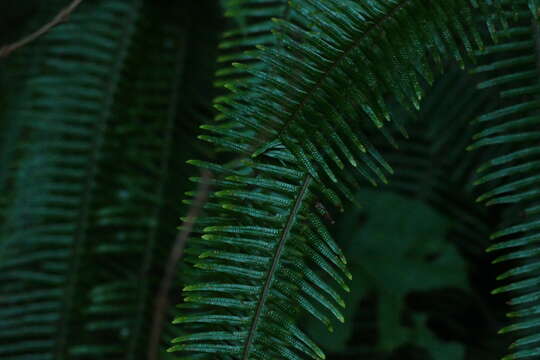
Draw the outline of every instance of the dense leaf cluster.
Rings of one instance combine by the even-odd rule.
[[[487,269],[475,281],[474,272],[485,268],[484,241],[490,233],[504,283],[492,293],[509,293],[510,317],[518,319],[505,327],[480,293],[483,319],[516,334],[507,359],[534,358],[540,356],[539,313],[539,149],[538,145],[539,5],[533,0],[234,0],[190,2],[131,0],[87,0],[63,23],[0,63],[0,357],[8,359],[170,359],[326,359],[316,322],[328,330],[344,331],[339,322],[370,324],[377,329],[365,343],[377,344],[369,356],[393,359],[411,345],[423,347],[427,358],[464,358],[466,344],[470,353],[483,358],[500,354],[489,330],[476,332],[486,348],[471,350],[473,334],[438,336],[443,329],[460,327],[448,319],[430,327],[430,317],[406,303],[410,295],[453,287],[474,297],[474,284],[491,282]],[[7,42],[51,17],[49,6],[12,10],[28,19],[2,39]],[[335,240],[334,219],[342,211],[348,228],[355,229],[351,202],[366,208],[362,229]],[[375,319],[345,319],[366,302]],[[365,188],[379,185],[402,196],[378,197]],[[185,217],[176,235],[177,215],[190,209],[203,214],[199,218]],[[182,232],[191,232],[180,265],[174,258],[184,246]],[[167,277],[175,273],[172,292],[167,295]],[[190,182],[198,183],[203,194],[193,191]],[[64,1],[56,0],[49,3],[60,9]],[[159,313],[165,312],[165,326],[159,322]],[[182,282],[183,299],[176,292]]]

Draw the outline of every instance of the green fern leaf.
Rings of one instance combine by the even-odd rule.
[[[31,90],[27,99],[13,115],[16,121],[23,124],[31,135],[31,140],[16,175],[17,196],[8,214],[0,256],[0,300],[5,310],[0,315],[0,356],[7,358],[63,359],[67,357],[69,342],[78,314],[81,264],[86,246],[89,215],[100,153],[113,99],[138,10],[137,1],[120,1],[83,5],[80,11],[73,14],[71,22],[52,30],[46,37],[48,45],[40,64],[40,75],[30,78],[26,84]]]
[[[324,222],[316,212],[317,187],[310,177],[291,163],[284,167],[269,159],[251,164],[254,172],[238,176],[236,171],[225,172],[227,183],[213,182],[215,191],[206,207],[217,220],[201,219],[205,226],[201,232],[201,238],[191,240],[198,256],[192,260],[202,273],[200,282],[184,287],[185,301],[183,307],[187,313],[176,319],[190,335],[178,337],[170,351],[180,351],[246,358],[298,358],[302,353],[315,359],[324,358],[321,352],[295,324],[298,309],[302,309],[332,327],[326,312],[333,314],[340,322],[344,320],[339,309],[344,304],[337,292],[316,274],[321,271],[325,277],[333,278],[341,288],[348,289],[344,277],[349,277],[341,251],[329,236]],[[271,172],[281,168],[283,176]],[[211,330],[219,323],[220,331]],[[205,323],[214,324],[206,328]]]
[[[199,137],[211,143],[217,148],[245,159],[238,165],[224,165],[198,161],[190,162],[213,172],[218,177],[210,182],[214,190],[204,207],[208,215],[196,221],[195,228],[201,237],[191,241],[189,262],[199,269],[200,282],[186,286],[184,303],[179,306],[186,312],[174,322],[182,324],[187,335],[178,337],[170,351],[180,351],[204,358],[205,352],[209,357],[266,358],[299,359],[304,356],[316,359],[324,358],[324,353],[295,325],[299,309],[304,310],[331,328],[331,323],[327,313],[343,321],[339,308],[344,306],[343,300],[328,280],[333,279],[339,287],[349,290],[344,277],[350,277],[343,255],[330,236],[316,206],[317,200],[324,192],[330,201],[339,202],[331,193],[315,184],[312,178],[296,165],[294,157],[279,144],[260,157],[260,161],[249,160],[250,147],[248,142],[253,132],[242,124],[226,121],[231,119],[226,116],[218,118],[222,122],[202,127],[213,134]],[[237,2],[229,2],[231,15],[245,16],[249,25],[227,32],[220,48],[225,50],[249,48],[261,41],[268,46],[280,46],[270,31],[275,25],[269,20],[270,16],[285,17],[290,15],[286,2],[270,1],[255,2],[251,1]],[[226,68],[217,74],[233,92],[216,99],[217,107],[226,108],[235,101],[250,101],[245,96],[249,88],[260,82],[242,69],[236,71]],[[258,68],[267,67],[250,56],[241,56],[233,50],[233,55],[225,55],[220,59],[227,61],[234,59]]]
[[[233,119],[254,131],[251,137],[249,155],[256,156],[274,148],[276,144],[284,144],[315,180],[324,182],[349,198],[356,181],[342,171],[344,167],[371,183],[387,183],[387,174],[392,174],[392,169],[368,140],[368,132],[375,130],[391,136],[385,125],[391,118],[386,101],[387,94],[393,94],[403,106],[412,111],[419,106],[419,100],[423,97],[422,82],[432,83],[435,74],[431,61],[441,68],[444,59],[453,58],[463,66],[475,48],[482,48],[483,44],[473,13],[474,6],[486,9],[488,4],[464,1],[433,2],[405,0],[380,0],[367,3],[352,1],[326,1],[303,0],[294,3],[294,9],[301,15],[292,22],[276,19],[280,32],[281,47],[262,50],[261,60],[268,68],[264,71],[246,64],[236,64],[239,68],[260,78],[260,84],[247,94],[242,93],[243,101],[234,102],[227,107],[219,107],[225,118]],[[395,126],[406,135],[403,125],[394,121]],[[458,40],[464,44],[464,49],[457,45]]]
[[[509,213],[509,225],[493,234],[491,238],[498,241],[487,251],[506,250],[507,253],[496,258],[494,263],[511,262],[510,269],[497,278],[509,282],[496,289],[492,293],[509,293],[512,297],[509,303],[515,307],[508,315],[514,319],[513,324],[501,330],[501,332],[520,331],[519,339],[515,341],[511,347],[511,354],[503,359],[536,358],[540,353],[540,339],[537,335],[538,325],[535,314],[538,307],[535,286],[540,281],[537,270],[537,262],[539,231],[538,207],[539,193],[537,187],[539,177],[537,160],[539,151],[538,143],[539,135],[537,130],[540,119],[538,115],[539,106],[538,65],[538,24],[528,9],[529,1],[515,1],[513,12],[508,12],[511,26],[498,34],[499,44],[489,47],[480,55],[491,56],[492,61],[477,68],[477,72],[485,72],[491,75],[490,79],[480,84],[480,88],[497,87],[500,94],[500,105],[498,109],[480,116],[477,121],[482,130],[475,136],[475,142],[469,149],[497,146],[500,150],[497,155],[491,157],[479,170],[479,176],[476,183],[482,190],[482,195],[478,197],[478,202],[484,202],[488,205],[500,205],[512,206],[514,210]]]

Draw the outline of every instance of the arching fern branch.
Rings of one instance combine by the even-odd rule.
[[[529,9],[531,2],[522,0],[507,2],[508,10],[507,15],[511,26],[497,35],[501,43],[487,48],[481,55],[489,56],[487,62],[475,70],[491,74],[491,79],[480,84],[481,88],[496,87],[500,92],[500,107],[494,111],[480,116],[477,121],[482,130],[476,135],[472,149],[490,146],[503,147],[504,151],[488,160],[479,170],[480,174],[477,183],[483,193],[477,200],[489,205],[512,206],[519,210],[519,216],[508,220],[505,227],[491,236],[498,241],[487,250],[492,251],[506,250],[505,254],[496,258],[495,263],[508,262],[510,269],[497,278],[508,282],[493,293],[509,293],[511,297],[510,303],[514,308],[508,315],[515,319],[513,324],[500,331],[504,332],[517,331],[521,334],[511,347],[511,354],[504,359],[537,358],[540,354],[539,318],[540,308],[537,286],[540,282],[539,268],[540,210],[540,192],[538,185],[540,178],[540,151],[538,126],[540,122],[539,44],[540,34],[539,25],[534,18],[538,8]]]
[[[224,110],[224,117],[231,118],[255,130],[253,138],[245,137],[244,142],[251,143],[254,138],[266,140],[251,155],[258,156],[279,143],[284,144],[315,180],[324,182],[349,198],[356,184],[353,176],[342,170],[346,167],[372,183],[387,182],[386,176],[393,171],[367,139],[366,132],[373,128],[378,129],[393,143],[393,138],[384,126],[391,118],[384,99],[390,94],[394,95],[402,105],[411,110],[418,105],[422,95],[421,78],[431,84],[434,77],[433,63],[440,68],[443,59],[454,57],[462,66],[473,48],[483,46],[478,25],[473,15],[474,7],[487,8],[494,3],[462,0],[447,1],[413,0],[379,0],[370,2],[333,0],[324,2],[313,0],[299,0],[294,3],[297,12],[303,15],[303,19],[294,23],[276,19],[280,25],[283,47],[264,50],[260,60],[268,66],[266,71],[253,70],[254,75],[264,80],[241,100]],[[405,134],[402,124],[395,123],[397,127]],[[250,71],[248,65],[237,65]]]

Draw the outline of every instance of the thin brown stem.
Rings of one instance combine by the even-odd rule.
[[[207,199],[210,188],[209,181],[213,175],[208,171],[203,171],[201,177],[195,198],[189,210],[185,221],[183,222],[181,231],[177,235],[174,245],[165,268],[165,273],[162,279],[156,298],[153,316],[153,320],[148,349],[148,360],[157,360],[159,345],[163,327],[163,323],[169,304],[168,298],[172,283],[174,279],[178,264],[183,255],[186,243],[192,231],[193,226],[203,207]]]
[[[59,24],[66,21],[74,10],[81,4],[83,0],[74,0],[70,5],[63,9],[49,22],[33,33],[26,37],[14,43],[3,46],[0,50],[0,59],[8,56],[14,51],[18,49],[23,47],[29,43],[35,40],[43,35]]]

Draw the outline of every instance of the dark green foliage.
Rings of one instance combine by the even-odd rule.
[[[535,358],[540,355],[538,328],[538,182],[538,82],[539,5],[536,0],[231,0],[213,1],[85,0],[66,21],[0,62],[0,313],[0,359],[350,359],[438,359],[497,358],[510,337],[495,337],[495,328],[515,336],[508,359]],[[46,3],[6,1],[0,5],[0,43],[12,42],[38,28],[69,2],[57,0]],[[495,241],[487,250],[498,251],[494,262],[504,284],[496,285],[485,249],[489,233]],[[185,230],[191,232],[184,254],[174,253],[184,245]],[[178,230],[178,216],[200,212],[198,219],[183,216]],[[379,194],[366,187],[388,184]],[[504,311],[517,321],[505,325]],[[351,211],[351,203],[365,207]]]
[[[115,1],[95,6],[73,16],[75,20],[60,31],[52,31],[47,38],[50,43],[42,62],[40,74],[28,80],[28,101],[20,103],[15,119],[11,120],[28,128],[30,139],[25,157],[18,166],[16,197],[6,218],[6,235],[2,240],[2,281],[1,296],[3,303],[1,340],[9,345],[0,350],[5,357],[35,353],[34,357],[62,359],[66,356],[74,319],[81,309],[77,292],[82,274],[81,264],[86,245],[92,194],[94,189],[98,162],[113,98],[119,82],[118,75],[121,71],[137,18],[139,4],[127,1]]]
[[[343,214],[336,226],[337,240],[351,262],[350,267],[353,277],[351,292],[344,297],[347,307],[343,312],[348,321],[335,327],[335,334],[327,335],[311,321],[307,327],[331,358],[352,359],[362,356],[373,358],[415,358],[422,350],[432,354],[431,358],[489,358],[504,350],[504,341],[495,335],[496,330],[485,325],[496,320],[496,314],[487,312],[477,300],[478,297],[489,298],[490,285],[480,279],[485,290],[480,293],[476,278],[488,262],[484,252],[492,225],[487,212],[474,201],[473,184],[470,169],[491,153],[486,151],[466,152],[466,148],[475,129],[468,124],[471,118],[494,105],[493,94],[475,89],[475,83],[465,72],[449,67],[424,98],[418,118],[410,119],[407,112],[393,109],[393,114],[406,124],[411,139],[398,140],[399,151],[394,151],[382,136],[373,140],[395,170],[392,181],[377,193],[362,188],[357,195],[358,202],[370,205],[360,209],[352,209]],[[389,226],[375,226],[375,221],[383,222]],[[393,301],[401,306],[386,306]],[[463,323],[463,317],[470,321],[469,326]],[[402,195],[387,194],[387,190]],[[386,211],[402,207],[401,211]],[[460,291],[453,285],[458,285],[464,289]],[[396,273],[396,267],[404,270]],[[475,275],[466,277],[467,272]],[[405,248],[409,251],[396,251]]]
[[[6,214],[0,241],[1,267],[0,299],[4,309],[0,315],[0,353],[3,358],[37,359],[86,358],[146,358],[155,294],[166,263],[156,257],[166,258],[174,240],[179,198],[186,183],[178,180],[186,175],[179,153],[186,159],[197,153],[192,141],[197,123],[207,116],[215,49],[216,33],[195,37],[199,24],[186,24],[185,19],[192,15],[193,19],[218,15],[216,6],[195,9],[184,4],[159,8],[137,0],[85,2],[70,18],[69,22],[58,27],[30,47],[22,49],[5,64],[9,82],[18,88],[18,98],[9,95],[2,122],[11,132],[3,143],[8,171],[2,173],[2,190],[13,192],[5,201]],[[166,330],[161,332],[165,344],[172,338]]]
[[[302,355],[323,359],[322,351],[294,324],[300,310],[309,313],[331,329],[330,314],[344,322],[340,309],[344,304],[334,285],[326,284],[316,272],[323,270],[340,287],[348,290],[344,276],[349,276],[343,255],[331,238],[322,218],[314,209],[321,196],[310,175],[300,170],[289,152],[283,149],[268,152],[255,162],[244,158],[243,165],[227,164],[214,164],[197,161],[191,163],[213,171],[217,177],[211,182],[214,191],[210,201],[204,206],[209,215],[198,220],[197,226],[202,238],[193,241],[191,251],[195,267],[204,270],[198,283],[185,287],[185,302],[181,308],[192,314],[179,316],[174,322],[184,324],[188,334],[172,341],[176,344],[171,350],[235,356],[242,358],[298,358]],[[269,31],[272,27],[268,15],[283,17],[288,15],[288,6],[283,2],[269,2],[268,7],[252,8],[248,6],[232,9],[231,14],[243,15],[241,21],[248,22],[246,38],[235,40],[240,30],[228,32],[221,46],[227,54],[220,57],[239,57],[235,51],[253,46],[253,39],[273,39]],[[218,136],[200,137],[232,152],[247,152],[244,139],[253,134],[251,130],[225,123],[204,127]],[[232,83],[238,93],[219,98],[218,104],[245,100],[240,94],[256,84],[257,80],[237,70]],[[217,72],[220,77],[233,76],[228,68]],[[265,66],[251,59],[241,58],[254,66]],[[262,14],[267,21],[256,21]],[[266,40],[267,45],[280,46]],[[311,253],[311,261],[303,256]],[[229,340],[239,344],[228,345]]]
[[[284,143],[303,165],[313,178],[329,184],[349,198],[356,181],[342,170],[346,168],[372,183],[387,182],[387,176],[392,170],[364,135],[373,126],[389,136],[384,124],[391,119],[384,98],[391,93],[407,108],[417,107],[422,91],[418,74],[431,83],[434,75],[428,60],[432,59],[440,67],[443,58],[453,57],[462,64],[468,55],[457,44],[453,36],[464,42],[482,46],[479,33],[474,26],[470,8],[467,1],[450,1],[444,10],[435,2],[428,7],[423,1],[376,1],[372,3],[333,1],[300,1],[302,16],[298,25],[284,21],[278,21],[284,46],[263,51],[260,60],[272,69],[271,77],[251,70],[265,80],[223,113],[257,132],[257,137],[248,138],[254,156],[259,155],[279,143]],[[429,18],[432,27],[413,27]],[[309,134],[309,139],[299,142],[295,139],[302,133]],[[408,33],[397,30],[404,24],[410,24]],[[401,124],[395,123],[401,131],[406,133]],[[379,27],[384,29],[384,36],[378,31]]]
[[[119,155],[112,157],[103,157],[101,167],[102,174],[98,183],[92,233],[93,241],[89,263],[102,264],[102,268],[93,275],[99,279],[88,293],[89,300],[86,305],[87,323],[85,327],[88,341],[73,348],[72,355],[92,357],[96,355],[134,359],[144,354],[148,345],[149,324],[154,310],[154,294],[159,285],[164,263],[158,263],[157,257],[166,257],[174,237],[176,202],[171,199],[181,197],[182,187],[172,183],[171,174],[183,174],[185,170],[172,161],[173,155],[183,147],[179,144],[192,141],[182,132],[191,130],[181,125],[193,117],[191,107],[199,100],[194,97],[200,94],[187,95],[189,82],[185,75],[190,68],[186,58],[200,56],[194,51],[188,55],[186,49],[190,40],[188,28],[173,26],[170,22],[160,23],[163,12],[150,8],[144,8],[146,17],[141,20],[123,75],[126,80],[116,100],[105,146],[107,153]],[[185,23],[184,16],[178,17]],[[111,345],[102,346],[105,341]]]
[[[297,352],[322,359],[322,352],[293,324],[299,308],[310,313],[330,327],[330,322],[323,309],[343,321],[339,306],[345,306],[333,286],[325,284],[316,273],[321,268],[341,287],[348,289],[343,275],[348,275],[343,255],[331,238],[321,218],[313,211],[315,198],[311,177],[294,167],[286,154],[277,158],[282,164],[271,159],[250,164],[250,172],[215,166],[214,170],[225,178],[214,182],[215,198],[205,205],[210,215],[200,219],[199,224],[204,235],[194,242],[199,254],[194,265],[203,270],[201,282],[185,287],[185,310],[197,309],[196,314],[179,316],[174,322],[195,325],[189,334],[172,341],[182,343],[171,349],[209,353],[228,354],[242,358],[298,358]],[[239,345],[227,345],[219,343],[228,340],[238,341]],[[311,254],[311,260],[304,258],[302,254]],[[241,205],[234,203],[243,198]]]
[[[451,225],[451,221],[435,212],[423,203],[391,194],[378,194],[374,192],[361,191],[361,199],[370,203],[365,222],[354,224],[361,213],[353,212],[343,225],[350,229],[357,228],[358,233],[353,235],[355,240],[349,242],[348,254],[358,254],[352,259],[351,270],[354,275],[352,296],[346,298],[346,302],[350,305],[348,317],[352,318],[355,310],[363,311],[354,306],[371,291],[377,293],[376,325],[378,340],[375,348],[382,352],[392,352],[408,343],[412,342],[426,349],[434,359],[464,359],[465,349],[461,344],[441,340],[427,326],[427,315],[409,310],[407,314],[412,317],[412,325],[405,326],[400,319],[407,306],[406,297],[412,293],[426,292],[449,288],[469,291],[465,262],[456,249],[445,237]],[[339,350],[340,341],[346,341],[351,335],[337,333],[335,337],[323,338],[323,342],[334,350]],[[349,321],[347,328],[338,330],[352,332],[354,323]],[[387,215],[388,207],[401,210]],[[399,272],[394,270],[402,266],[407,271]],[[388,246],[394,250],[390,256],[387,251]],[[400,233],[399,237],[394,236],[396,230]]]
[[[486,64],[478,67],[476,72],[488,72],[491,78],[481,83],[480,88],[497,87],[501,99],[498,108],[478,118],[477,121],[483,129],[475,135],[475,141],[471,148],[490,146],[501,146],[504,150],[492,157],[479,168],[479,177],[476,184],[484,189],[477,201],[484,202],[489,206],[510,206],[513,210],[500,229],[490,237],[498,241],[487,250],[499,252],[496,263],[507,262],[512,266],[496,279],[507,282],[493,293],[511,293],[510,304],[515,307],[508,315],[517,320],[501,332],[519,331],[520,337],[512,346],[513,354],[506,359],[530,358],[540,355],[537,314],[539,309],[536,284],[540,281],[538,273],[538,249],[539,229],[538,206],[539,194],[538,181],[540,177],[538,162],[539,117],[538,46],[539,25],[530,13],[530,2],[515,1],[513,13],[508,16],[511,26],[498,34],[499,44],[488,47],[481,55],[493,57]]]

